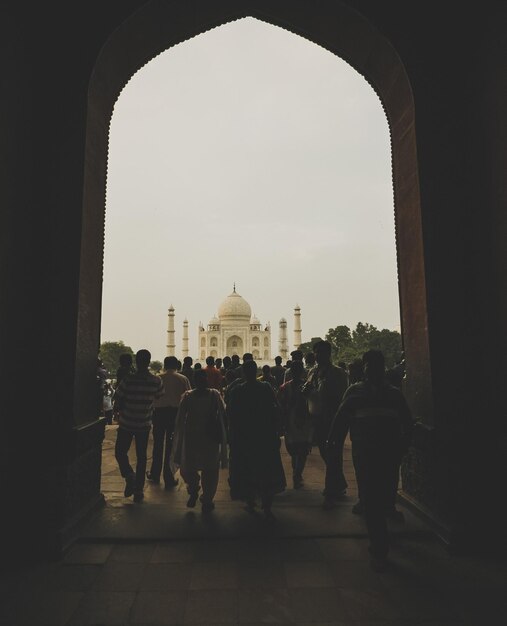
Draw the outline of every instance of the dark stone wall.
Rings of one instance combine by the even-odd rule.
[[[491,517],[504,524],[497,495],[503,487],[507,450],[503,385],[507,372],[503,349],[507,342],[506,233],[507,167],[507,5],[490,1],[466,8],[461,2],[439,3],[437,12],[426,2],[356,0],[311,2],[312,20],[308,19],[308,3],[302,0],[225,2],[175,3],[172,22],[150,25],[154,32],[171,28],[174,36],[216,21],[216,7],[230,19],[241,13],[286,15],[288,23],[304,22],[323,29],[322,16],[328,9],[342,17],[344,5],[368,18],[373,36],[383,35],[399,54],[412,88],[416,121],[399,134],[399,140],[413,135],[394,163],[395,170],[404,166],[416,139],[418,169],[409,189],[399,188],[396,195],[404,202],[419,202],[413,191],[419,185],[424,256],[425,315],[410,314],[411,302],[402,296],[403,306],[414,331],[423,326],[428,346],[415,342],[413,355],[430,353],[428,364],[415,357],[409,364],[409,393],[426,425],[418,429],[415,445],[404,469],[404,487],[409,495],[446,524],[454,538],[466,541],[482,532],[483,517],[470,510],[470,498],[485,494]],[[91,1],[28,7],[4,2],[0,14],[2,69],[0,184],[2,223],[0,230],[0,318],[2,394],[5,398],[0,462],[3,489],[11,504],[13,533],[28,528],[33,545],[57,546],[69,524],[98,500],[100,432],[94,403],[88,400],[96,338],[87,332],[99,322],[96,302],[79,301],[79,288],[93,273],[82,261],[83,232],[95,226],[83,221],[83,195],[87,189],[86,169],[102,149],[107,133],[107,119],[87,141],[92,73],[102,48],[120,25],[147,3],[140,0]],[[398,106],[400,85],[394,77],[389,87],[391,113]],[[133,64],[149,61],[150,43],[139,39],[136,45],[147,53]],[[360,55],[367,44],[367,36],[350,41]],[[383,60],[369,50],[363,66]],[[104,82],[101,88],[113,95],[121,86]],[[89,374],[77,384],[76,367]],[[320,43],[332,41],[331,27]],[[100,271],[100,254],[92,260]],[[24,489],[42,483],[45,489]],[[163,8],[171,2],[153,2]],[[94,243],[100,253],[102,241]]]

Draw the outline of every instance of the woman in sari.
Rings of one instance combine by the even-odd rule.
[[[200,498],[203,512],[211,512],[214,508],[214,498],[218,485],[220,464],[223,468],[227,467],[227,448],[224,421],[224,403],[218,390],[207,388],[207,376],[205,370],[196,370],[194,374],[195,389],[184,394],[177,414],[174,441],[174,464],[180,468],[180,475],[187,485],[189,497],[187,506],[191,508],[195,507],[201,487],[203,492]]]

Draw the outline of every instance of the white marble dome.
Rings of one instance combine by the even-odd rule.
[[[252,315],[251,308],[247,301],[244,298],[234,291],[220,304],[218,311],[218,316],[221,321],[231,321],[235,320],[240,321],[246,321],[249,323]]]

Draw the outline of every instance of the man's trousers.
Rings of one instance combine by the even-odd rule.
[[[155,409],[152,419],[153,429],[153,448],[151,469],[150,470],[151,478],[158,481],[162,475],[165,483],[170,485],[174,479],[170,466],[172,445],[175,427],[175,423],[178,407],[161,407]]]
[[[115,448],[115,456],[119,466],[122,477],[126,479],[129,478],[135,474],[135,491],[142,491],[144,487],[147,458],[147,450],[149,434],[149,430],[134,432],[125,429],[120,426],[117,431],[117,436]],[[135,439],[136,457],[136,468],[135,473],[129,461],[128,454],[133,439]]]

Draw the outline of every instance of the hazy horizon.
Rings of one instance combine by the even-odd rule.
[[[287,318],[291,350],[293,309],[297,302],[302,310],[303,342],[325,334],[330,327],[368,322],[381,328],[400,329],[389,130],[379,99],[364,79],[344,61],[307,40],[254,19],[249,17],[214,29],[162,53],[131,78],[115,106],[110,128],[101,340],[122,340],[135,349],[148,348],[159,361],[166,355],[167,308],[175,306],[177,355],[181,353],[182,319],[189,319],[190,353],[196,356],[198,321],[206,325],[236,282],[238,292],[247,300],[262,323],[272,322],[272,357],[278,350],[278,320]]]

